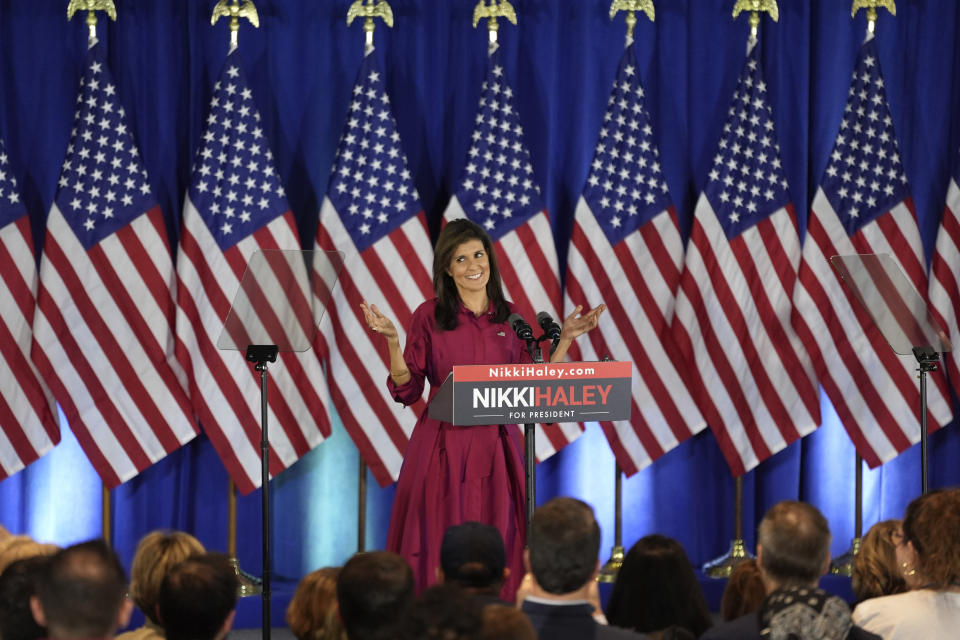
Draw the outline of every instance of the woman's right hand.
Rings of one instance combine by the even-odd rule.
[[[379,311],[376,305],[370,304],[365,300],[360,305],[364,315],[365,322],[372,331],[381,335],[389,340],[398,338],[398,331],[390,319]]]

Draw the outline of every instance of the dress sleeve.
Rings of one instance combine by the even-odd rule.
[[[411,375],[410,380],[402,385],[398,385],[393,381],[392,377],[388,372],[387,379],[388,389],[395,401],[408,405],[412,404],[422,397],[431,347],[432,329],[431,322],[432,314],[426,311],[424,307],[420,307],[415,312],[411,320],[411,325],[407,333],[404,357]]]

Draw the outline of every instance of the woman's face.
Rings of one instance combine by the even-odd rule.
[[[468,295],[486,291],[486,286],[489,280],[489,259],[482,241],[478,239],[471,239],[457,246],[446,271],[453,279],[461,297]]]

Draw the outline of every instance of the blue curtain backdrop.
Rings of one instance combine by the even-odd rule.
[[[576,202],[585,179],[624,39],[623,16],[609,20],[609,0],[513,0],[520,25],[501,24],[501,45],[538,179],[551,214],[561,266],[564,261]],[[344,24],[349,0],[258,0],[261,29],[241,26],[240,51],[274,156],[306,246],[310,245],[363,50],[362,26]],[[213,81],[227,55],[227,21],[209,26],[214,0],[116,0],[117,22],[101,17],[99,32],[155,192],[166,213],[172,244]],[[462,173],[485,66],[487,32],[470,28],[475,0],[392,0],[395,28],[377,27],[376,45],[405,150],[433,233]],[[731,20],[732,0],[658,0],[655,24],[640,16],[635,38],[665,176],[686,233],[746,51],[747,19]],[[86,43],[82,14],[65,21],[66,0],[0,0],[0,132],[33,221],[38,247],[68,141]],[[960,139],[960,5],[954,0],[898,0],[896,19],[882,10],[877,27],[880,62],[929,261]],[[786,172],[801,226],[839,127],[856,53],[866,32],[863,12],[851,21],[849,0],[779,0],[780,23],[763,18],[760,46]],[[628,546],[644,534],[659,532],[679,538],[696,565],[726,551],[733,532],[733,481],[712,435],[705,431],[624,483],[624,541]],[[274,566],[278,574],[294,579],[317,567],[342,563],[356,549],[357,452],[338,422],[332,437],[272,482]],[[127,565],[140,536],[158,527],[190,530],[212,549],[226,547],[228,478],[208,441],[202,436],[111,493],[114,543]],[[844,552],[854,532],[854,450],[826,401],[820,430],[770,459],[745,478],[744,525],[748,546],[753,544],[755,524],[766,508],[782,498],[812,501],[828,515],[834,534],[833,553]],[[0,522],[13,531],[64,544],[100,534],[100,483],[64,424],[63,444],[42,460],[0,484]],[[599,429],[593,424],[578,441],[538,467],[538,501],[562,494],[581,497],[595,505],[604,533],[603,554],[613,542],[613,458]],[[899,515],[920,489],[919,450],[915,447],[883,467],[865,474],[865,523]],[[931,437],[931,485],[960,485],[960,437],[956,422]],[[239,560],[254,574],[260,570],[259,491],[239,499]],[[369,480],[367,548],[383,547],[393,491]]]

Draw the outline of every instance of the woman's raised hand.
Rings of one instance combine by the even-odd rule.
[[[604,312],[606,308],[605,304],[601,304],[585,313],[581,314],[583,307],[582,305],[577,305],[573,312],[564,320],[561,332],[561,339],[565,339],[572,340],[596,327],[598,323],[600,315]]]
[[[389,340],[398,338],[398,332],[391,320],[386,316],[380,312],[376,306],[363,301],[360,306],[363,312],[365,321],[370,330],[381,335]]]

